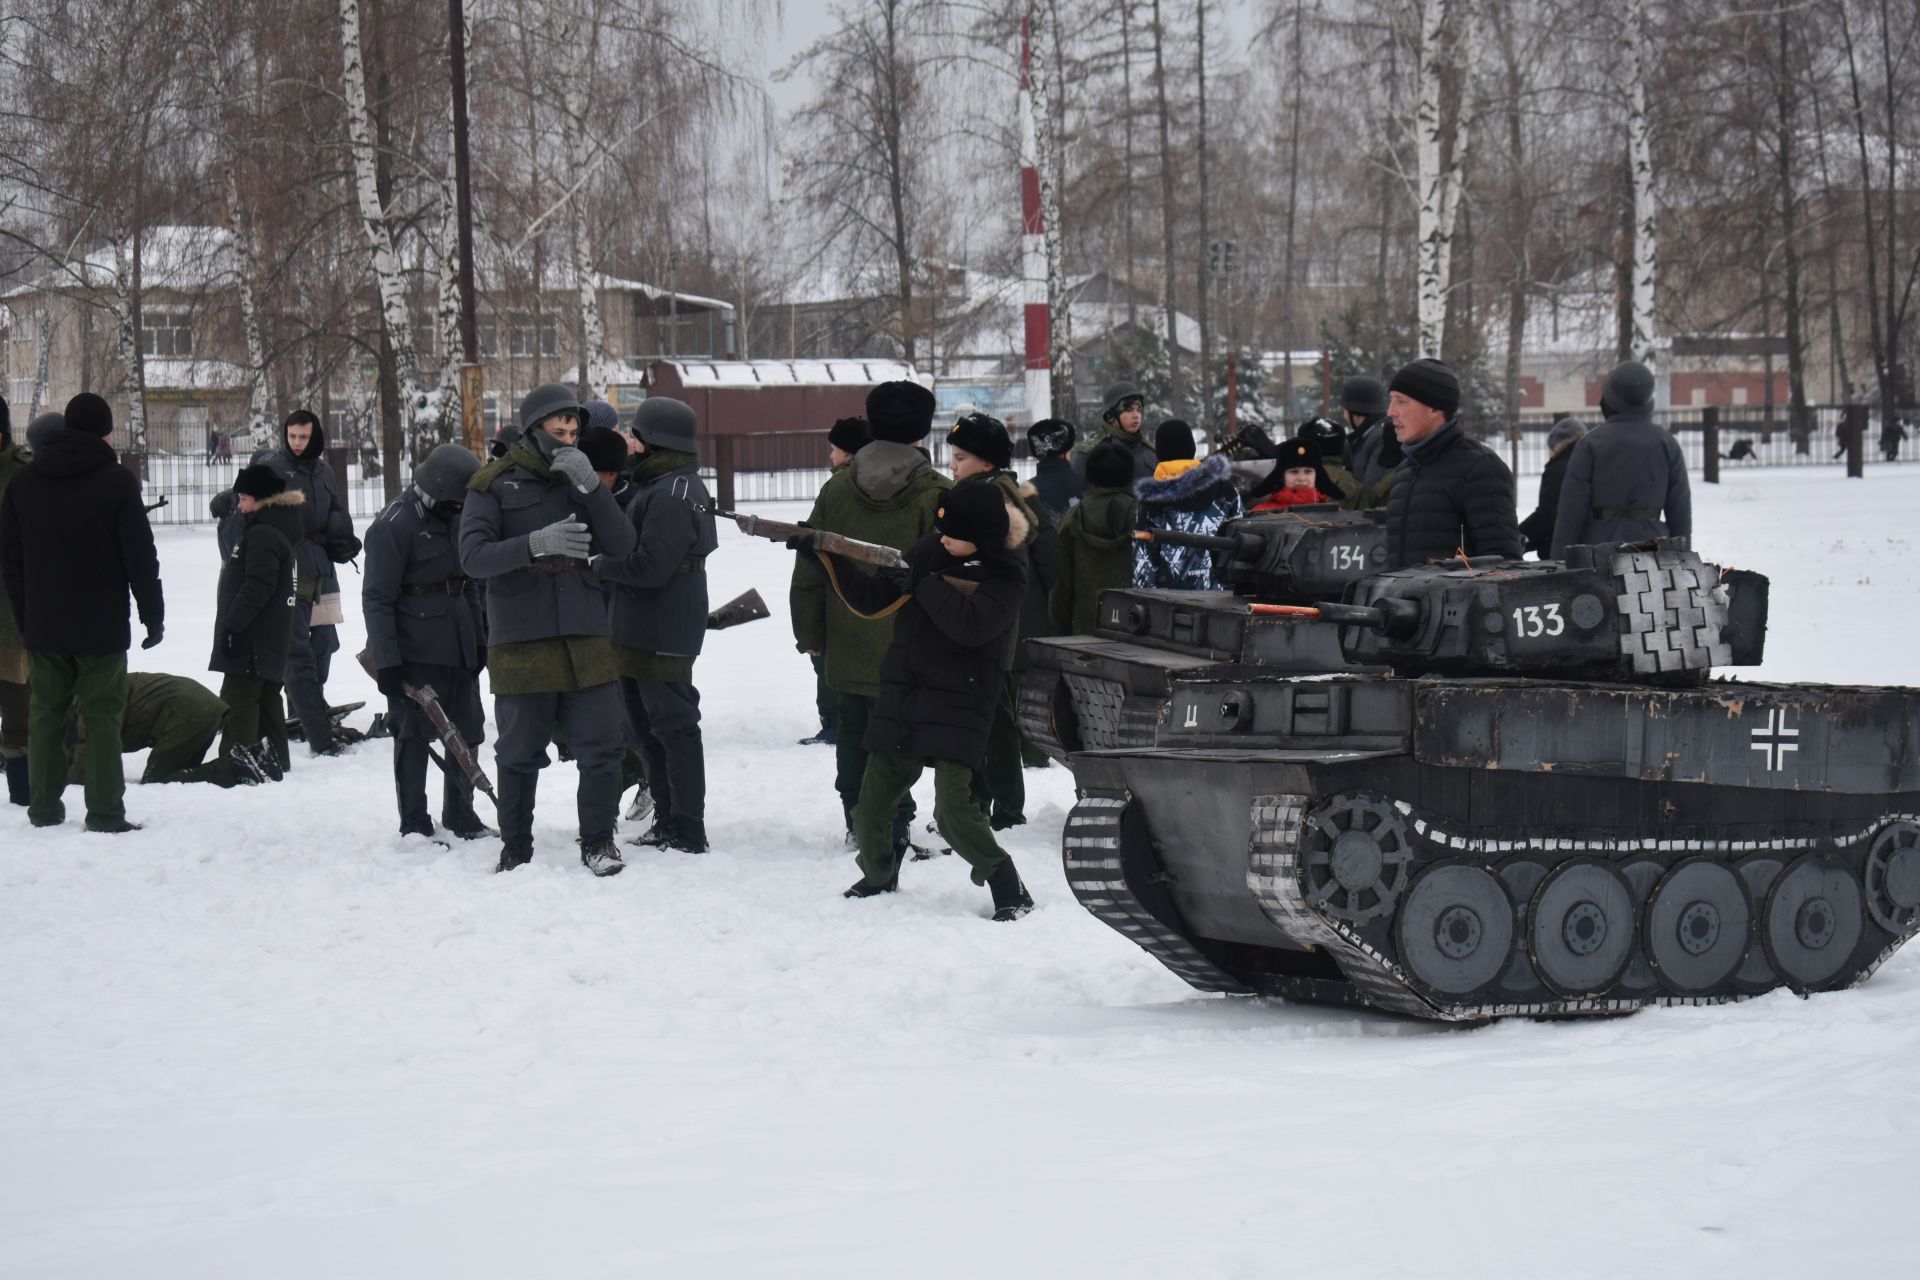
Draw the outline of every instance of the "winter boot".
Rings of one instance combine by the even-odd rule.
[[[635,847],[656,847],[664,845],[671,839],[674,833],[674,822],[671,814],[657,808],[654,813],[654,821],[647,831],[626,842]]]
[[[269,775],[263,766],[247,748],[237,743],[224,754],[236,785],[245,786],[259,785],[269,781]]]
[[[513,870],[530,863],[532,856],[531,848],[517,850],[503,845],[495,870],[496,874]]]
[[[897,858],[891,877],[883,885],[875,886],[868,883],[864,877],[846,890],[842,896],[847,899],[865,899],[885,893],[897,892],[899,875],[899,862]]]
[[[611,837],[581,842],[581,861],[596,877],[606,877],[614,875],[624,870],[624,864]]]
[[[698,820],[680,819],[674,822],[671,834],[659,844],[659,848],[694,854],[704,854],[709,848],[703,822]]]
[[[4,761],[9,803],[20,806],[27,806],[30,802],[28,774],[28,756],[9,757]]]
[[[987,878],[994,908],[992,919],[1001,923],[1016,920],[1033,910],[1034,902],[1020,878],[1012,861],[1009,857]]]
[[[242,748],[254,759],[269,781],[276,782],[283,780],[285,773],[269,739],[263,738],[250,748]]]
[[[415,816],[402,822],[399,833],[402,837],[413,835],[432,838],[435,834],[435,827],[429,818]]]
[[[819,730],[814,734],[798,740],[798,745],[837,745],[837,727],[823,722]]]
[[[638,785],[633,798],[623,816],[625,821],[636,822],[645,821],[655,808],[655,803],[647,783],[643,781]]]
[[[474,814],[459,815],[450,821],[443,812],[442,828],[449,834],[463,841],[469,841],[498,836],[498,831],[488,826]]]
[[[104,834],[125,834],[143,829],[143,824],[132,822],[124,818],[105,821],[86,820],[85,827],[87,831]]]

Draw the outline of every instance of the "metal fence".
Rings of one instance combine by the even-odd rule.
[[[829,475],[827,435],[823,430],[706,436],[701,441],[702,474],[721,504],[811,500]],[[1800,440],[1788,429],[1783,412],[1770,427],[1759,408],[1719,409],[1717,431],[1721,469],[1729,472],[1748,467],[1846,467],[1843,406],[1812,408],[1808,430]],[[199,454],[152,453],[123,459],[141,476],[150,502],[164,495],[168,504],[152,513],[155,523],[189,523],[208,519],[208,500],[230,486],[244,458],[209,460]],[[340,447],[327,452],[340,488],[356,520],[375,516],[387,502],[384,477],[364,465],[360,454]],[[1882,432],[1876,418],[1869,416],[1862,443],[1867,468],[1894,463],[1920,463],[1920,430],[1912,426],[1920,412],[1896,416],[1897,432]],[[1554,419],[1546,415],[1526,414],[1516,435],[1486,439],[1522,475],[1539,474],[1547,461],[1546,435]],[[1702,409],[1679,409],[1655,417],[1673,431],[1694,474],[1705,469],[1705,434]],[[946,471],[950,460],[943,434],[936,432],[924,442],[935,467]],[[1024,479],[1033,473],[1023,439],[1016,437],[1015,471]]]

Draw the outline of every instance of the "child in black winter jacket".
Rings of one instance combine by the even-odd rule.
[[[935,819],[940,834],[970,864],[975,882],[991,888],[995,920],[1016,920],[1034,905],[1011,860],[995,841],[987,817],[971,797],[972,772],[982,762],[1001,684],[1000,661],[1008,635],[1018,620],[1027,585],[1026,518],[1007,503],[997,485],[961,485],[942,497],[934,530],[905,552],[909,568],[870,575],[838,556],[808,551],[850,609],[866,617],[896,616],[893,638],[881,661],[880,688],[863,741],[869,756],[852,822],[862,877],[844,896],[860,899],[896,890],[900,865],[892,837],[894,812],[929,763],[935,771]]]
[[[218,581],[214,648],[209,668],[224,675],[220,696],[228,706],[221,749],[223,755],[236,748],[253,752],[265,772],[274,777],[289,767],[289,749],[281,696],[291,647],[295,594],[295,548],[303,534],[301,509],[306,499],[300,489],[291,490],[272,468],[252,464],[241,470],[233,490],[242,521],[238,538],[224,564]]]

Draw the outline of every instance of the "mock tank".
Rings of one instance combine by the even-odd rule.
[[[1650,1005],[1716,1003],[1784,987],[1806,994],[1861,982],[1920,926],[1920,693],[1910,689],[1762,683],[1712,677],[1714,668],[1758,664],[1765,648],[1767,579],[1705,562],[1681,540],[1570,549],[1566,562],[1467,560],[1381,572],[1367,518],[1311,510],[1231,522],[1210,546],[1232,593],[1106,592],[1095,636],[1032,640],[1023,727],[1069,763],[1079,795],[1063,836],[1068,883],[1084,907],[1201,990],[1353,1005],[1439,1020],[1619,1013]]]

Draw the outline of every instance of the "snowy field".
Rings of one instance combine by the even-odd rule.
[[[1447,1030],[1377,1016],[1199,995],[1073,903],[1057,855],[1072,784],[1063,768],[1028,774],[1030,822],[1007,841],[1041,905],[1025,922],[995,926],[957,858],[907,866],[899,896],[853,904],[828,749],[794,745],[813,728],[810,674],[784,619],[789,553],[727,531],[712,562],[715,601],[757,585],[776,619],[714,636],[700,665],[711,779],[709,857],[637,854],[622,877],[592,880],[572,848],[570,768],[546,773],[534,865],[493,877],[494,848],[398,840],[386,742],[297,766],[285,784],[251,790],[132,787],[127,810],[146,830],[114,839],[67,828],[34,833],[20,808],[0,809],[0,1277],[1246,1276],[1776,1276],[1912,1272],[1906,1226],[1920,1166],[1920,946],[1899,955],[1859,991],[1614,1019]],[[1849,482],[1835,472],[1741,471],[1695,493],[1702,552],[1773,576],[1768,678],[1919,684],[1920,466]],[[203,674],[217,562],[209,526],[161,531],[169,636],[135,666]],[[362,644],[354,617],[329,691],[335,702],[375,696],[348,656]]]

